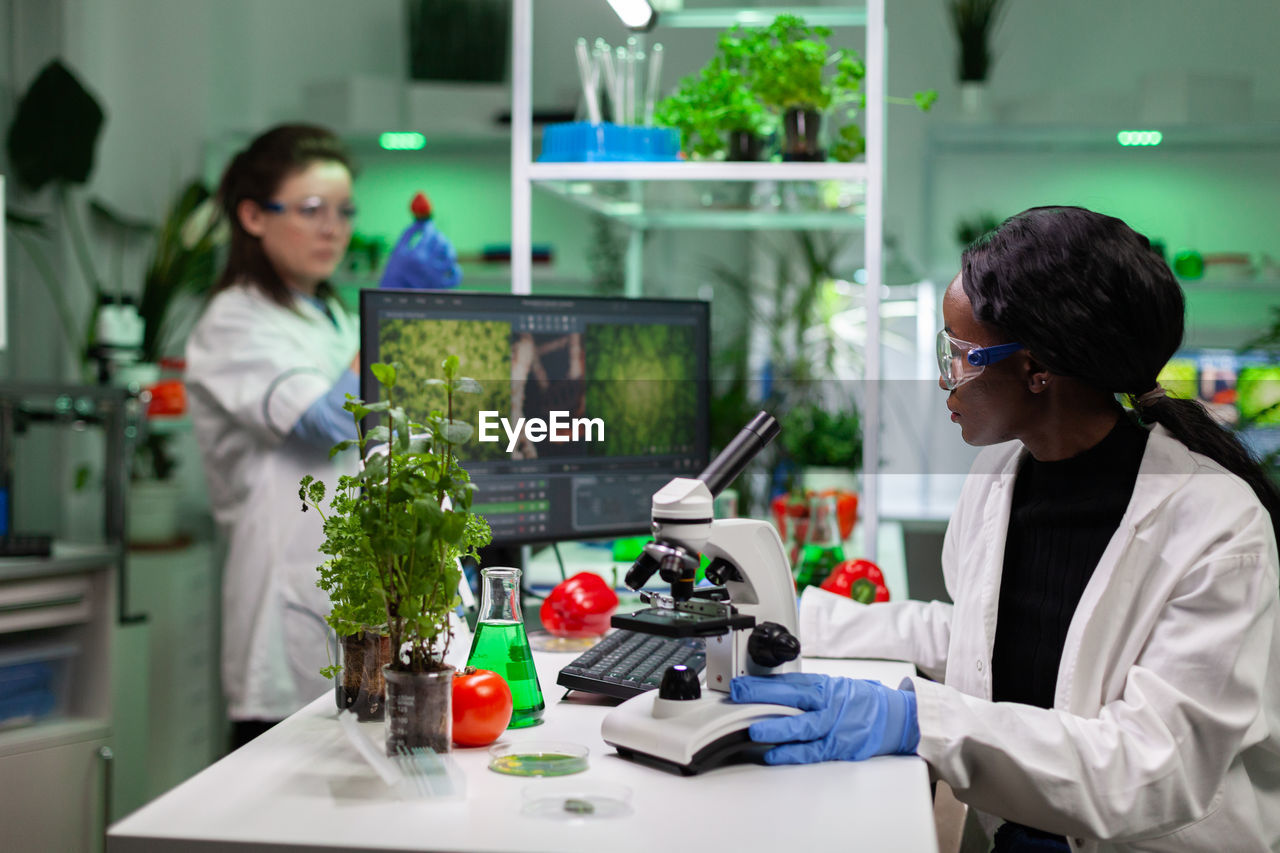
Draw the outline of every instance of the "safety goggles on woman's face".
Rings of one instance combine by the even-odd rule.
[[[332,206],[325,200],[319,197],[309,197],[294,203],[287,203],[276,201],[267,201],[261,205],[264,210],[272,213],[293,215],[297,221],[310,228],[319,229],[328,226],[341,229],[350,229],[358,210],[349,203]]]
[[[954,338],[944,330],[939,331],[937,338],[937,357],[941,378],[947,390],[953,390],[980,375],[987,365],[996,363],[1023,348],[1022,344],[1010,343],[985,347],[979,347],[975,344]]]

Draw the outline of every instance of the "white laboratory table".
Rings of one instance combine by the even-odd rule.
[[[223,851],[486,851],[613,853],[689,850],[775,851],[835,849],[937,851],[926,765],[918,756],[899,756],[801,766],[736,765],[687,778],[621,760],[600,738],[600,723],[609,706],[577,693],[566,699],[554,676],[574,655],[534,653],[547,707],[541,726],[507,731],[499,741],[568,740],[590,747],[589,770],[555,779],[503,776],[487,769],[487,748],[457,749],[452,753],[466,777],[466,798],[398,800],[342,735],[332,694],[326,694],[263,735],[110,827],[107,853],[216,853]],[[572,783],[622,784],[631,790],[631,812],[625,816],[552,819],[522,814],[523,794],[531,786]],[[874,678],[895,687],[911,670],[904,662],[805,659],[804,670]],[[366,732],[380,738],[382,724],[368,723]]]

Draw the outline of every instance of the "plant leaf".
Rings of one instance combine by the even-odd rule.
[[[464,444],[474,435],[474,429],[470,423],[455,419],[443,421],[438,434],[442,440],[452,445]]]
[[[382,363],[375,363],[370,366],[370,369],[376,379],[382,387],[391,388],[395,386],[397,378],[397,371],[394,365]]]

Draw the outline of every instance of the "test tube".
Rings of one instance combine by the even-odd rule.
[[[647,74],[644,108],[644,125],[653,125],[655,104],[659,89],[663,55],[663,47],[659,42],[652,46],[649,56]]]
[[[575,44],[575,53],[582,90],[589,120],[592,125],[601,123],[601,114],[598,100],[597,81],[597,70],[589,55],[587,42],[585,38],[578,38]]]

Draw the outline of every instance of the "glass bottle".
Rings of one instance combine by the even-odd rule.
[[[809,505],[808,532],[794,572],[798,594],[807,586],[819,586],[837,564],[844,560],[839,529],[836,497],[829,495],[811,498]]]
[[[506,680],[513,697],[513,713],[509,728],[520,728],[540,724],[545,706],[522,616],[519,599],[519,568],[491,567],[482,570],[482,591],[479,615],[466,665],[496,672]]]

